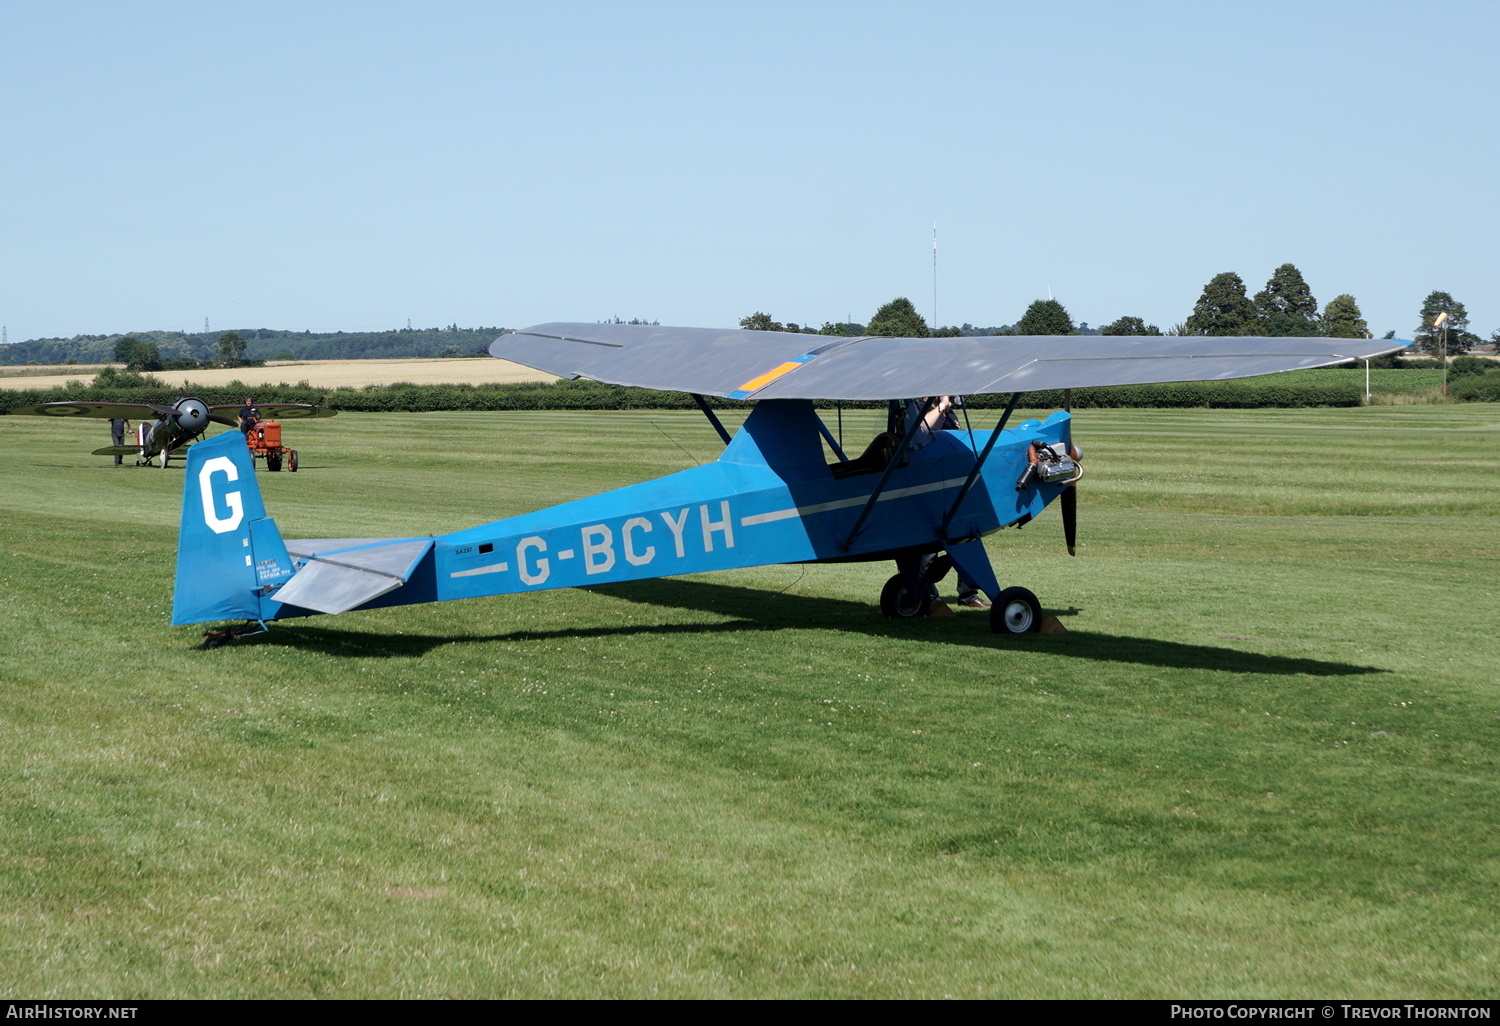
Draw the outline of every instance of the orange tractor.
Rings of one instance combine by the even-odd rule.
[[[278,421],[258,421],[246,434],[247,443],[253,458],[265,458],[267,471],[278,472],[282,470],[284,460],[288,470],[296,472],[299,464],[297,451],[283,445],[281,436],[282,424]]]

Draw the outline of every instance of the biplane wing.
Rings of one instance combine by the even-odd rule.
[[[13,415],[33,415],[55,417],[81,417],[101,419],[151,420],[170,414],[175,411],[173,406],[139,403],[92,402],[61,401],[14,408],[9,412]]]
[[[834,337],[777,332],[635,325],[548,323],[500,336],[490,347],[491,355],[568,378],[586,378],[606,383],[740,399],[889,400],[938,395],[1023,392],[1116,385],[1228,379],[1324,366],[1391,353],[1407,345],[1400,341],[1315,338],[1133,336],[990,336],[947,338]]]
[[[33,415],[57,417],[80,417],[102,419],[150,420],[180,413],[183,399],[174,404],[163,404],[61,401],[14,408],[10,412],[14,415]],[[335,416],[337,411],[327,407],[297,403],[268,403],[257,405],[263,419],[276,420]],[[229,426],[237,426],[238,404],[203,406],[207,420]]]
[[[263,420],[280,420],[314,418],[328,418],[336,415],[338,411],[333,408],[309,404],[295,403],[256,403]],[[239,409],[235,405],[211,407],[214,411]]]

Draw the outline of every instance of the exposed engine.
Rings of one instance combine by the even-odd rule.
[[[1033,442],[1029,452],[1028,464],[1017,483],[1016,490],[1021,491],[1037,481],[1050,484],[1071,484],[1082,477],[1081,451],[1062,442],[1046,445]]]

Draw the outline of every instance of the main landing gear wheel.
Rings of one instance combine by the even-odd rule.
[[[928,616],[931,605],[931,598],[926,583],[921,584],[919,596],[914,600],[906,587],[906,578],[898,573],[890,578],[883,587],[880,599],[880,607],[883,615],[888,618],[915,618]]]
[[[1002,590],[989,610],[992,632],[1006,634],[1022,634],[1041,631],[1043,616],[1039,602],[1032,592],[1022,587],[1013,587]]]
[[[161,469],[166,469],[168,465],[169,457],[168,451],[164,449],[161,453],[161,460],[160,465]]]
[[[297,472],[299,464],[297,450],[290,450],[288,456],[288,470],[293,473]]]

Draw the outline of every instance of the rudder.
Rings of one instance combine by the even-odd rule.
[[[274,520],[268,519],[255,477],[254,462],[242,434],[230,431],[195,445],[188,451],[181,516],[172,618],[174,625],[233,619],[262,619],[262,597],[269,589],[292,576],[292,567]]]

